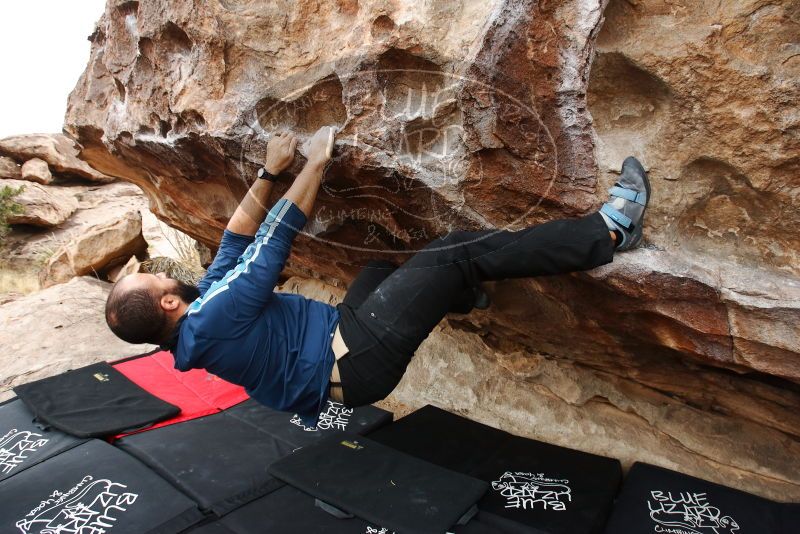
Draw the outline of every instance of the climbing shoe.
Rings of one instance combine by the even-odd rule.
[[[623,251],[636,247],[642,239],[642,230],[645,211],[650,198],[650,183],[646,173],[640,162],[635,157],[627,157],[623,163],[621,175],[615,184],[609,190],[610,198],[602,207],[600,211],[609,229],[615,232],[618,237],[616,250]]]

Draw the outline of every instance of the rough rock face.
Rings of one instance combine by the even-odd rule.
[[[56,227],[44,230],[30,225],[14,225],[6,238],[6,243],[3,249],[2,266],[17,272],[29,272],[45,266],[50,258],[67,244],[93,232],[97,228],[113,225],[126,218],[141,218],[141,232],[148,245],[147,257],[164,256],[186,260],[196,242],[162,223],[149,211],[147,200],[137,186],[121,181],[104,184],[88,185],[77,183],[46,186],[46,190],[60,196],[73,197],[77,202],[77,208],[72,215]],[[24,183],[27,189],[37,184]]]
[[[39,274],[41,288],[64,282],[76,276],[98,273],[126,263],[133,254],[143,256],[148,246],[142,235],[142,217],[138,211],[129,211],[121,215],[115,220],[104,225],[93,227],[88,231],[75,237],[55,252]]]
[[[78,158],[79,149],[72,140],[62,134],[26,134],[0,139],[0,154],[12,158],[22,164],[30,159],[37,158],[46,162],[54,172],[66,176],[75,176],[103,183],[113,181],[113,177],[107,176],[90,167],[86,162]]]
[[[638,457],[782,499],[800,499],[800,474],[796,460],[800,435],[800,285],[798,216],[800,199],[798,7],[792,0],[723,2],[588,0],[392,3],[340,0],[318,2],[110,1],[93,35],[90,63],[70,98],[65,129],[84,147],[80,156],[102,172],[141,185],[159,217],[213,248],[262,160],[268,131],[290,127],[304,137],[325,123],[340,127],[339,143],[314,215],[296,244],[288,270],[346,284],[369,257],[402,259],[451,228],[513,228],[558,217],[583,215],[598,208],[625,155],[637,154],[651,173],[654,191],[645,233],[646,245],[588,273],[492,284],[494,306],[487,312],[452,317],[435,366],[419,369],[400,391],[425,391],[426,399],[471,413],[487,422],[521,428],[526,417],[542,438],[631,459]]]
[[[598,37],[597,53],[589,85],[589,105],[600,140],[597,151],[605,183],[625,153],[634,152],[647,162],[659,190],[649,234],[652,243],[696,257],[701,264],[706,256],[738,266],[753,268],[767,266],[777,274],[800,275],[800,196],[798,176],[800,169],[800,113],[796,104],[800,89],[800,6],[797,2],[734,1],[715,6],[707,2],[686,2],[670,10],[663,2],[629,2],[618,0],[607,7],[605,28]]]
[[[32,158],[24,163],[21,168],[21,176],[23,180],[32,181],[37,183],[46,185],[51,183],[53,181],[53,177],[46,162],[38,158]]]
[[[0,188],[7,186],[15,189],[20,187],[24,187],[23,191],[18,195],[14,197],[14,201],[23,207],[23,213],[9,216],[7,222],[12,225],[21,224],[27,224],[35,226],[50,227],[58,225],[65,221],[78,207],[78,203],[75,197],[63,191],[63,188],[52,187],[20,180],[14,180],[0,179]]]
[[[21,178],[21,167],[11,158],[0,156],[0,178],[19,179]]]
[[[100,361],[112,360],[143,353],[156,348],[152,345],[131,345],[117,338],[107,327],[102,309],[112,284],[89,277],[77,277],[64,284],[60,284],[0,305],[0,344],[4,349],[0,355],[0,402],[12,396],[11,387],[50,376]]]
[[[108,280],[111,282],[116,282],[126,275],[139,272],[140,268],[140,263],[135,255],[130,257],[128,261],[123,265],[118,266],[110,270],[108,274]]]

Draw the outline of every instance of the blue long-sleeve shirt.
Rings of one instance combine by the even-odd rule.
[[[230,382],[244,386],[249,396],[274,409],[297,413],[306,427],[315,427],[319,414],[328,398],[330,377],[335,359],[331,345],[339,314],[335,307],[297,295],[272,292],[288,257],[293,240],[306,222],[306,215],[291,201],[282,198],[272,208],[254,236],[246,236],[225,230],[215,259],[198,286],[201,296],[191,303],[179,321],[171,342],[163,346],[173,351],[175,368],[184,371],[195,368],[202,368]]]

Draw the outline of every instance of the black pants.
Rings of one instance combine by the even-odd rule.
[[[352,283],[343,302],[338,305],[341,335],[350,352],[338,360],[345,405],[352,406],[369,404],[387,397],[400,381],[416,349],[449,311],[465,312],[469,310],[472,291],[480,282],[558,274],[590,269],[613,261],[614,244],[607,227],[599,212],[582,218],[552,221],[517,231],[489,230],[474,232],[454,232],[433,241],[398,268],[389,262],[379,261],[369,263]]]

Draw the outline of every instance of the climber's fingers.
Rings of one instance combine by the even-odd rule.
[[[293,135],[292,134],[291,145],[290,150],[292,154],[295,152],[298,141],[297,137]]]

